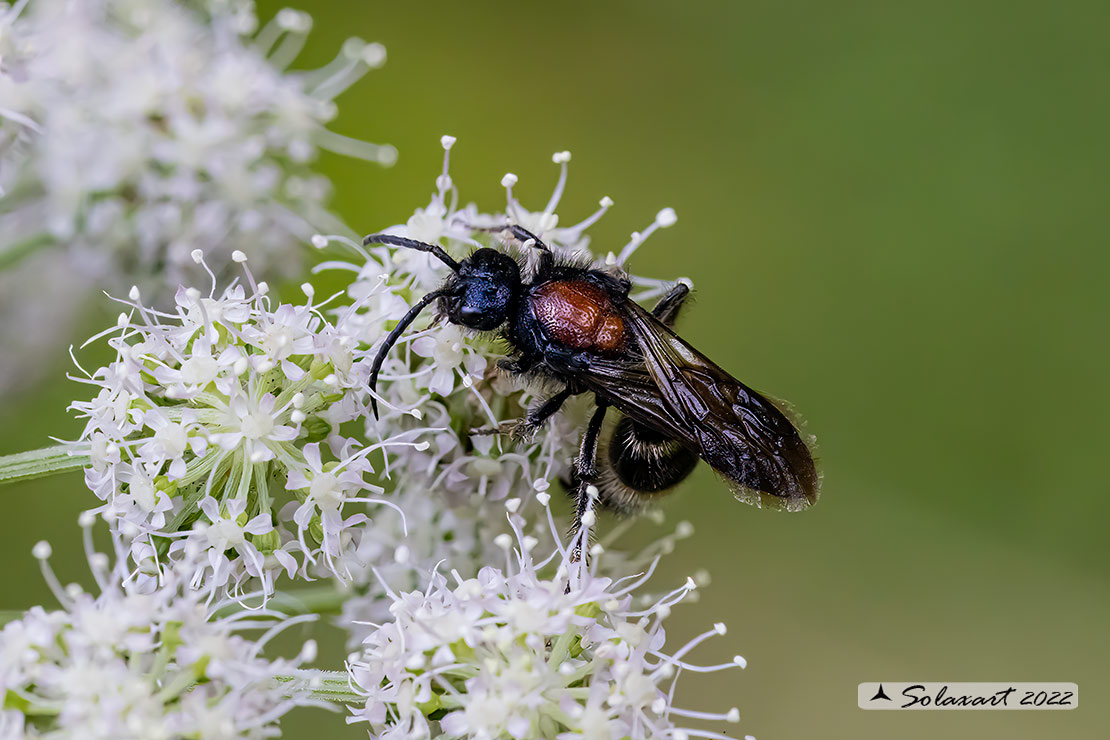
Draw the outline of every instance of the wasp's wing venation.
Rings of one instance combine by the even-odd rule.
[[[638,305],[630,302],[627,306],[627,318],[642,355],[643,366],[654,382],[662,404],[673,416],[671,424],[682,428],[684,437],[692,440],[706,461],[733,484],[738,496],[749,503],[794,511],[806,508],[817,500],[819,481],[811,452],[794,425],[773,403],[731,376],[687,343]]]
[[[673,413],[661,394],[654,379],[638,357],[634,359],[599,358],[592,360],[588,369],[576,372],[575,379],[610,405],[634,419],[651,427],[668,433],[691,447],[697,447],[696,440],[685,426],[675,426]]]

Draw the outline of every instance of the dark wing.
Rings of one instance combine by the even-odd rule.
[[[812,454],[797,428],[777,406],[724,371],[638,305],[628,301],[623,314],[642,355],[634,360],[602,360],[592,363],[583,380],[626,415],[679,438],[698,451],[699,455],[729,482],[736,496],[747,503],[790,511],[804,510],[818,499],[819,479]]]

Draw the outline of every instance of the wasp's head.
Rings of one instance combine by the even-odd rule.
[[[522,288],[520,267],[515,260],[508,255],[491,248],[480,248],[460,264],[456,274],[445,287],[447,293],[441,300],[441,305],[450,322],[475,330],[488,331],[496,329],[506,322]]]

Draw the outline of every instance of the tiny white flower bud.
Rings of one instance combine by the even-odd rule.
[[[446,151],[449,151],[457,141],[456,137],[449,135],[443,135],[440,140],[442,148]]]
[[[387,57],[387,51],[385,46],[378,42],[372,42],[367,44],[361,55],[362,60],[369,68],[378,68],[385,64]]]
[[[290,8],[284,8],[279,10],[276,17],[276,21],[279,27],[286,31],[297,33],[306,33],[311,29],[312,23],[312,17],[306,13]]]
[[[561,151],[553,154],[552,157],[552,161],[557,164],[561,164],[569,162],[571,159],[571,152],[567,151]]]
[[[669,207],[660,210],[656,216],[655,222],[659,225],[660,228],[667,228],[674,225],[677,221],[677,215],[674,209]]]
[[[48,541],[43,540],[36,543],[32,549],[32,553],[33,557],[39,560],[45,560],[51,557],[52,552],[52,548]]]
[[[315,248],[320,249],[326,248],[329,242],[327,238],[323,235],[319,234],[314,234],[311,238],[311,243]]]
[[[397,162],[398,156],[398,151],[394,146],[386,144],[378,147],[376,161],[381,165],[387,167],[391,167]]]
[[[234,250],[232,253],[232,260],[237,263],[243,263],[247,261],[247,255],[243,251],[239,250]]]
[[[746,668],[747,664],[746,660],[743,656],[739,655],[735,655],[733,658],[733,662],[737,665],[742,668]]]
[[[503,187],[510,188],[514,186],[518,181],[518,177],[514,174],[510,172],[505,174],[501,179],[501,184]]]

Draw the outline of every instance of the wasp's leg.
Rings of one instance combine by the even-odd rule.
[[[672,327],[682,306],[690,293],[690,287],[684,282],[679,282],[664,296],[656,304],[652,310],[652,314],[666,326]]]
[[[532,359],[525,357],[521,357],[515,360],[507,359],[498,360],[497,367],[511,375],[519,375],[527,372],[533,367],[534,363]]]
[[[503,422],[499,427],[499,431],[509,435],[514,439],[520,441],[530,441],[543,425],[556,413],[571,396],[576,393],[568,386],[538,406],[530,410],[523,419]]]
[[[574,491],[575,501],[575,512],[571,532],[572,537],[576,537],[582,524],[582,519],[588,509],[591,496],[589,490],[593,486],[598,476],[597,457],[601,429],[608,406],[599,401],[594,414],[591,418],[582,439],[579,454],[574,463],[574,477],[577,485]],[[586,543],[578,540],[576,557],[582,558]]]

